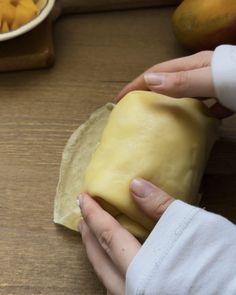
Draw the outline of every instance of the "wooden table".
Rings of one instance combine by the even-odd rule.
[[[186,54],[178,45],[172,34],[170,24],[171,8],[165,8],[82,15],[65,18],[58,23],[55,31],[57,62],[55,66],[48,70],[4,74],[0,74],[0,295],[34,295],[105,294],[105,291],[96,278],[88,261],[79,234],[53,224],[52,217],[54,198],[62,152],[65,144],[71,134],[95,109],[111,99],[125,84],[149,66],[161,61]],[[211,210],[222,213],[231,218],[236,215],[236,184],[235,170],[236,164],[235,147],[234,143],[220,142],[215,149],[210,163],[209,173],[204,180],[206,191],[202,204]],[[231,119],[225,126],[235,126],[235,119]]]

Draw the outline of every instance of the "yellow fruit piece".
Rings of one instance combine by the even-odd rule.
[[[33,0],[0,0],[0,33],[4,33],[18,28],[32,20],[35,16],[37,16],[39,10],[37,6]]]
[[[7,27],[11,27],[15,14],[15,10],[14,7],[8,5],[10,4],[6,3],[1,3],[0,1],[0,31],[3,31],[3,23],[4,25],[4,33],[7,25]]]
[[[14,21],[12,27],[13,30],[25,24],[34,18],[37,14],[37,8],[36,6],[31,4],[32,3],[27,3],[30,1],[25,1],[17,6],[15,12],[15,16]]]
[[[9,32],[9,29],[8,24],[5,20],[2,25],[2,29],[1,29],[3,33]]]

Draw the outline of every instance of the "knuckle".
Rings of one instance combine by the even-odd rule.
[[[148,192],[147,196],[149,200],[149,206],[151,209],[151,210],[153,217],[158,218],[162,215],[169,205],[173,198],[163,191],[159,189],[153,189]]]
[[[185,95],[185,94],[188,90],[189,86],[189,76],[187,71],[181,71],[176,73],[174,78],[172,87],[175,92],[175,96],[177,97],[181,97]]]
[[[100,244],[107,254],[109,254],[111,251],[112,246],[113,242],[113,232],[110,230],[105,230],[99,235],[98,239]]]
[[[154,203],[153,208],[154,216],[156,217],[160,217],[165,211],[166,210],[173,199],[172,197],[168,195],[163,192],[163,193],[158,196],[159,197],[155,199],[155,205]]]
[[[178,88],[180,88],[181,86],[181,88],[185,87],[188,81],[188,76],[186,71],[179,71],[181,72],[177,72],[175,76],[174,82],[174,86]]]
[[[208,66],[210,63],[213,52],[209,50],[204,50],[206,51],[201,51],[195,54],[196,60],[196,68]]]

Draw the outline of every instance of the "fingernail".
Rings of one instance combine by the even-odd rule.
[[[159,85],[163,84],[165,80],[165,75],[157,73],[154,73],[148,72],[144,74],[144,79],[147,84],[154,85],[158,86]]]
[[[151,184],[148,182],[142,179],[134,179],[131,183],[131,190],[137,197],[144,198],[148,196],[149,194]]]
[[[76,203],[77,201],[77,205],[81,208],[82,208],[84,201],[84,195],[82,192],[77,198]]]

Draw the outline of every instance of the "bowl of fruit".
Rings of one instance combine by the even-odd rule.
[[[27,32],[31,30],[38,25],[48,16],[52,9],[55,3],[55,0],[0,0],[0,41],[3,41],[14,38]]]

